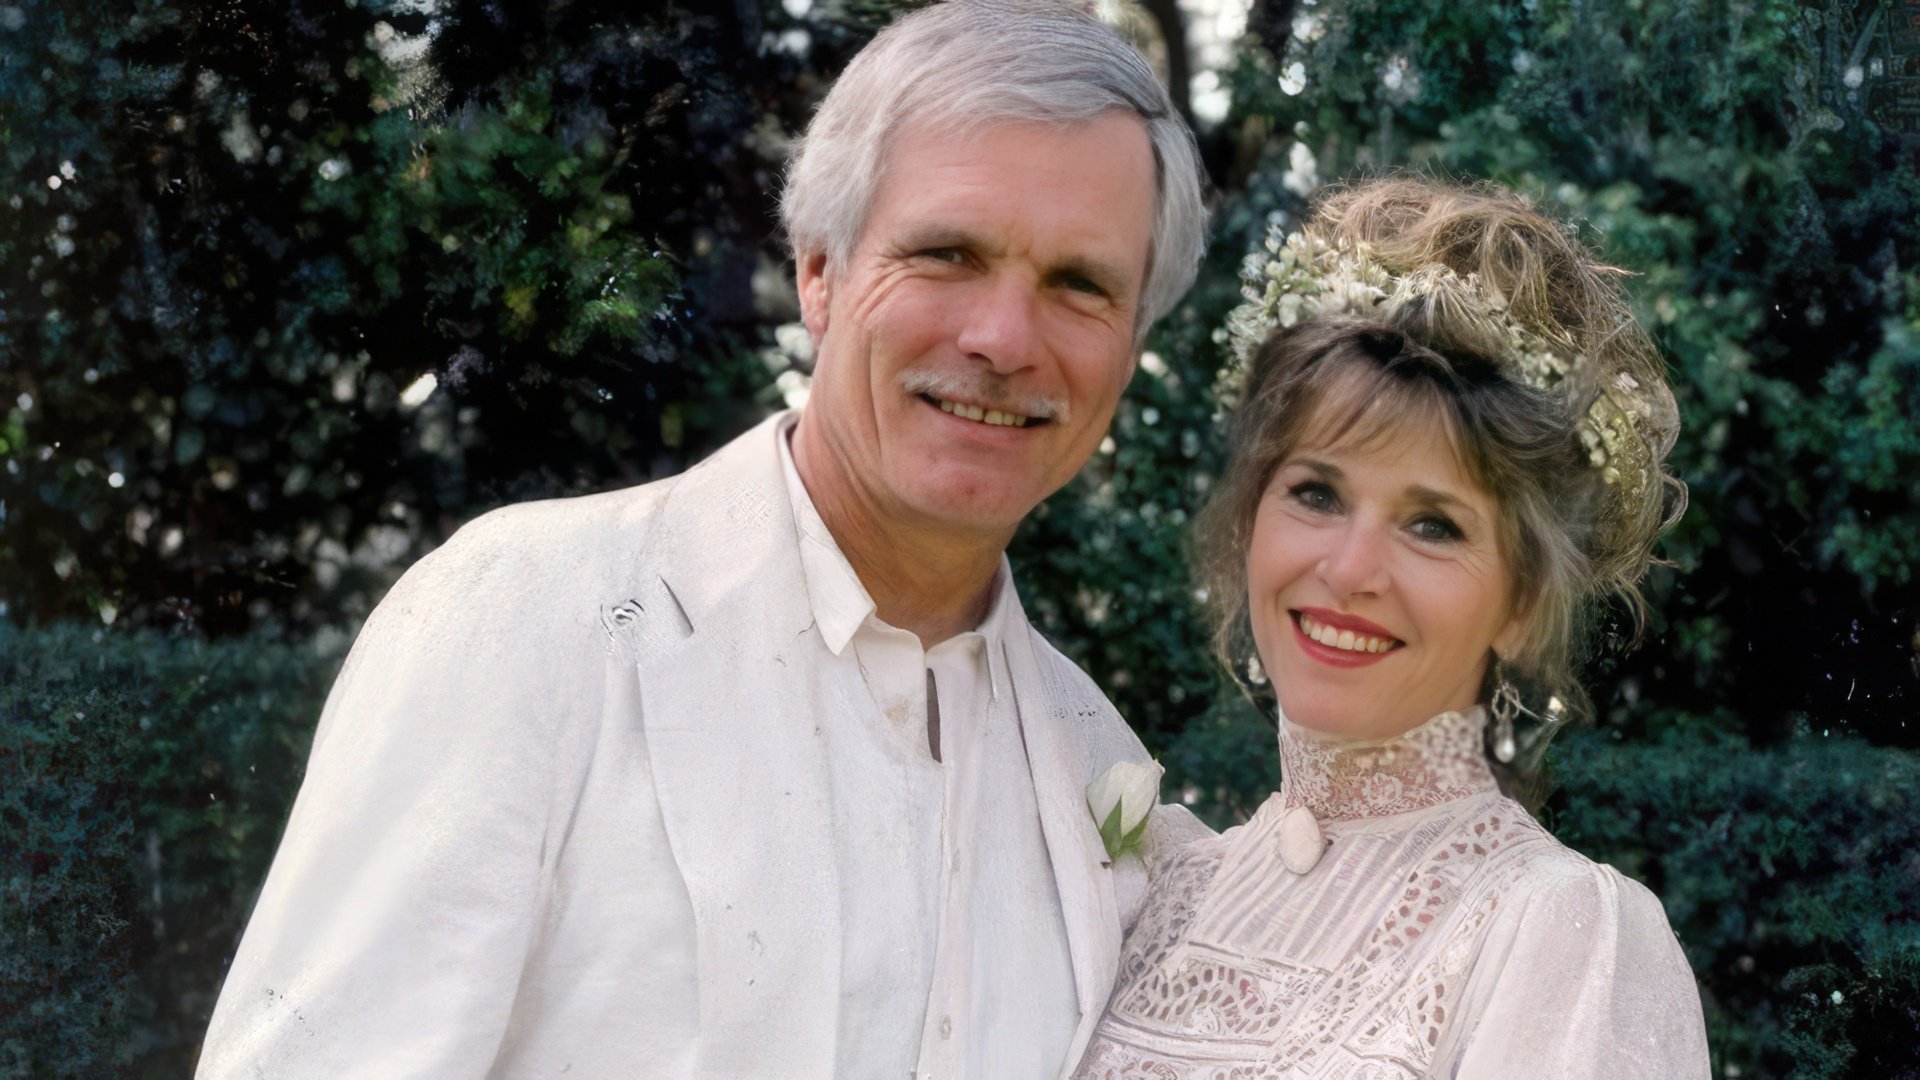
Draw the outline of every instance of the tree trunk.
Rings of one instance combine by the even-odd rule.
[[[1178,0],[1145,0],[1143,7],[1152,15],[1160,30],[1166,53],[1169,94],[1176,109],[1191,127],[1194,120],[1191,109],[1191,87],[1192,69],[1183,14],[1178,5]]]

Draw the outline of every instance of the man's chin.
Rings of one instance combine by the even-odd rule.
[[[1009,490],[1006,486],[974,483],[963,477],[950,477],[943,473],[908,481],[913,484],[902,501],[918,518],[963,532],[992,535],[1012,532],[1044,497],[1034,492]]]

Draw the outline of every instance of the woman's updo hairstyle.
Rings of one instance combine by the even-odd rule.
[[[1605,595],[1621,596],[1637,624],[1645,621],[1638,584],[1652,560],[1652,544],[1684,507],[1686,489],[1661,467],[1677,431],[1677,414],[1654,343],[1633,318],[1619,283],[1625,272],[1600,263],[1570,229],[1537,212],[1523,196],[1495,186],[1460,186],[1418,177],[1360,182],[1320,198],[1293,251],[1360,253],[1361,278],[1340,277],[1307,306],[1284,285],[1295,266],[1249,261],[1249,304],[1229,323],[1249,351],[1230,425],[1228,463],[1194,526],[1196,568],[1209,598],[1216,651],[1234,669],[1250,654],[1245,562],[1257,509],[1278,466],[1300,447],[1379,444],[1412,426],[1437,425],[1446,435],[1464,472],[1493,496],[1500,512],[1499,537],[1524,638],[1502,661],[1535,714],[1584,715],[1591,707],[1576,678],[1590,611]],[[1524,756],[1535,761],[1546,740],[1535,738]],[[1277,236],[1269,250],[1290,258]]]

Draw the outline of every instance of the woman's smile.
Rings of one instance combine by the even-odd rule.
[[[1391,652],[1405,644],[1368,620],[1316,608],[1292,611],[1298,647],[1310,658],[1337,667],[1365,667],[1383,660]]]

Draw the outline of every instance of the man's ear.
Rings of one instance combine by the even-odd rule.
[[[798,253],[796,264],[796,283],[803,321],[815,346],[819,345],[827,330],[830,310],[832,278],[828,256],[824,251],[805,251]]]

